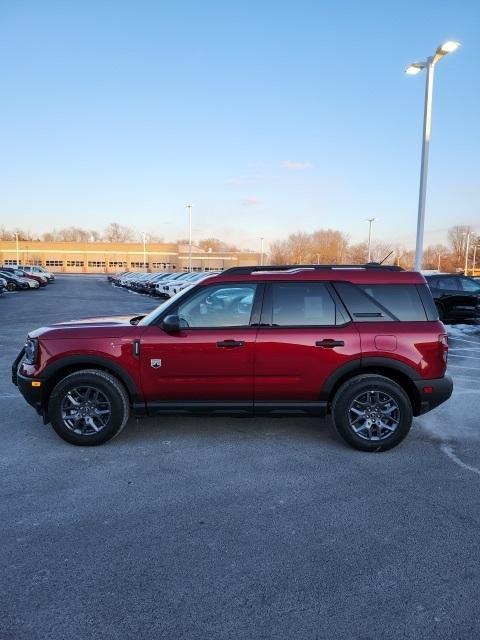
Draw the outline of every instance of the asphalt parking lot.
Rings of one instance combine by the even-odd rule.
[[[118,438],[99,448],[76,448],[65,443],[46,427],[10,383],[10,366],[28,330],[55,321],[97,315],[148,312],[157,302],[108,285],[104,278],[64,277],[42,291],[8,294],[0,299],[0,477],[0,640],[155,639],[379,639],[457,639],[480,637],[480,417],[480,326],[452,327],[449,368],[456,382],[452,400],[415,422],[413,430],[401,446],[384,454],[364,454],[348,448],[334,436],[328,422],[296,418],[152,418],[131,422]]]

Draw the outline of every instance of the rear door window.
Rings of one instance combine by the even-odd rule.
[[[317,282],[280,282],[271,284],[268,297],[271,305],[271,325],[279,327],[296,326],[333,326],[347,323],[349,320],[345,310],[342,311],[340,300],[336,303],[325,283]]]

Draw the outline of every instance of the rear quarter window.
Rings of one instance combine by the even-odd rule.
[[[416,285],[402,284],[382,284],[354,285],[350,283],[336,283],[335,286],[355,322],[373,321],[377,322],[400,321],[423,321],[436,318],[428,316],[433,314],[432,308],[427,314],[422,298],[428,295],[421,296]]]

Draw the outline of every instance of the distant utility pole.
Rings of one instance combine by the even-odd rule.
[[[16,241],[16,260],[17,268],[19,265],[19,234],[17,233],[15,233]]]
[[[371,263],[371,246],[372,226],[373,222],[377,220],[376,218],[369,218],[371,219],[367,219],[367,220],[369,224],[368,247],[368,254],[367,263]]]
[[[260,261],[260,265],[263,266],[264,262],[264,237],[262,237],[260,238],[261,244],[261,250]]]
[[[188,271],[191,272],[192,270],[192,205],[187,203],[186,208],[188,209],[189,215],[189,262]]]

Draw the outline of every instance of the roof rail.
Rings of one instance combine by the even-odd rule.
[[[248,266],[232,267],[221,272],[221,275],[225,274],[234,275],[246,275],[257,272],[297,272],[303,270],[313,270],[317,271],[328,270],[342,270],[346,269],[365,270],[402,271],[404,268],[394,265],[382,265],[378,263],[371,262],[364,264],[316,264],[288,265]]]

